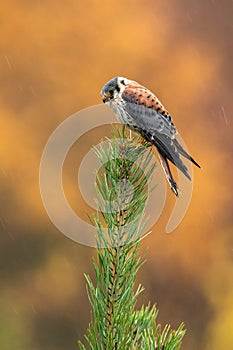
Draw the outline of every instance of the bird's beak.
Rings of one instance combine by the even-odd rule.
[[[111,94],[108,92],[102,95],[102,99],[103,103],[109,102],[111,99]]]
[[[109,100],[109,96],[107,94],[103,94],[105,95],[102,95],[102,99],[103,103],[107,102]]]

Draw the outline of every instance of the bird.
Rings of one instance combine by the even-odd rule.
[[[160,101],[153,92],[135,81],[123,77],[117,76],[107,82],[103,87],[101,91],[102,101],[110,107],[119,122],[126,125],[131,130],[140,134],[142,138],[157,149],[161,164],[171,189],[178,198],[179,196],[179,189],[171,171],[169,162],[173,163],[190,181],[191,179],[187,168],[180,157],[182,156],[187,159],[200,168],[200,166],[189,154],[182,146],[177,139],[178,133],[171,116]]]

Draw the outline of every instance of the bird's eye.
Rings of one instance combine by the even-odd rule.
[[[120,84],[126,85],[124,80],[119,81],[122,83]]]

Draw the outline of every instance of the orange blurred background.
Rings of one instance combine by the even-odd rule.
[[[106,81],[119,74],[140,82],[155,92],[173,116],[176,125],[192,154],[202,166],[202,170],[195,169],[194,189],[191,204],[183,221],[172,235],[165,235],[164,228],[174,201],[173,195],[169,192],[169,200],[160,221],[142,244],[142,253],[148,247],[147,261],[139,273],[138,281],[142,282],[146,288],[139,303],[156,302],[160,311],[158,319],[162,324],[169,323],[174,327],[184,321],[187,330],[182,349],[187,350],[233,349],[233,254],[232,231],[233,226],[232,203],[232,115],[233,39],[232,1],[199,0],[181,1],[156,0],[134,1],[82,1],[69,0],[65,2],[33,0],[12,0],[0,4],[1,29],[0,40],[0,72],[1,76],[0,113],[1,126],[0,131],[0,284],[0,348],[6,350],[70,350],[77,349],[76,340],[82,338],[90,318],[90,309],[85,288],[84,272],[93,275],[92,257],[96,250],[73,242],[61,234],[51,223],[44,209],[40,198],[38,177],[40,158],[46,141],[57,126],[71,114],[86,107],[101,103],[99,92]],[[86,145],[77,149],[77,159]],[[71,199],[78,204],[81,200],[78,196]]]

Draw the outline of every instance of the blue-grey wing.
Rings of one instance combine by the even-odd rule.
[[[144,130],[150,131],[151,133],[156,132],[163,134],[172,139],[173,139],[177,133],[176,129],[171,119],[162,115],[158,111],[140,104],[124,101],[122,106],[124,111],[128,114],[129,120],[131,120],[135,127]]]

